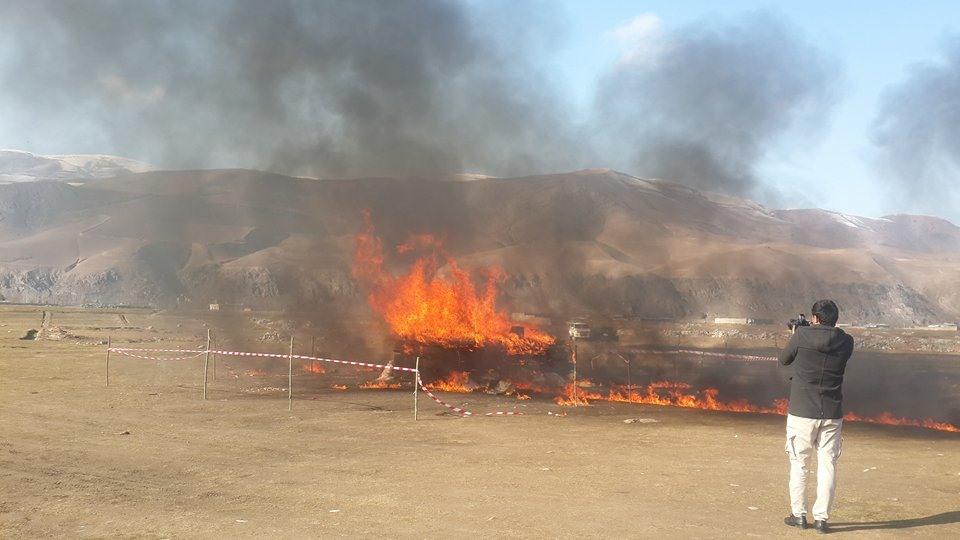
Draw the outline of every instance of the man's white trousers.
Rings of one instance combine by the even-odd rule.
[[[841,454],[842,419],[813,419],[787,415],[786,448],[790,464],[789,488],[793,515],[798,516],[806,515],[806,489],[810,460],[815,450],[817,454],[817,494],[813,509],[814,520],[827,520],[833,503],[835,494],[837,461]]]

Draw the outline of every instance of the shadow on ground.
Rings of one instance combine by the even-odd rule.
[[[898,529],[904,529],[923,526],[952,524],[960,522],[960,511],[951,511],[920,518],[871,522],[849,522],[831,523],[831,532],[867,530]]]

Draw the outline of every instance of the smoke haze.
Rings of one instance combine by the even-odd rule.
[[[611,145],[628,161],[623,165],[643,176],[674,180],[699,188],[741,195],[755,193],[759,181],[755,169],[770,147],[799,126],[809,127],[822,121],[831,102],[837,70],[830,58],[798,37],[797,31],[770,14],[758,14],[733,22],[703,22],[663,35],[646,22],[642,39],[634,43],[620,64],[600,84],[597,100],[599,130],[608,132]]]
[[[538,71],[534,57],[516,54],[516,50],[535,51],[544,35],[530,31],[506,44],[480,31],[472,13],[459,3],[440,0],[410,1],[239,1],[221,2],[153,1],[135,3],[105,0],[86,2],[0,2],[0,28],[8,54],[0,60],[4,115],[38,137],[65,136],[174,168],[250,166],[285,173],[335,177],[430,175],[477,169],[495,174],[515,175],[556,167],[574,167],[567,157],[574,155],[569,126],[561,125],[563,107]]]
[[[955,215],[960,198],[955,184],[960,173],[960,37],[956,37],[945,46],[942,62],[915,65],[906,80],[886,91],[874,124],[873,138],[878,152],[877,161],[878,171],[889,190],[889,194],[903,211],[932,210],[944,215]]]
[[[670,32],[661,31],[656,16],[641,17],[620,34],[630,44],[622,61],[599,81],[593,108],[584,119],[562,96],[549,63],[565,24],[548,4],[469,4],[451,1],[232,0],[227,2],[145,1],[134,4],[109,0],[78,2],[0,0],[0,39],[6,52],[0,56],[0,113],[14,132],[29,133],[32,140],[65,140],[89,151],[117,153],[169,168],[242,167],[318,177],[421,176],[473,172],[510,176],[610,166],[635,174],[679,181],[695,187],[741,195],[775,192],[777,186],[761,185],[756,167],[775,143],[826,118],[838,72],[832,60],[774,14],[757,14],[730,21],[705,20]]]

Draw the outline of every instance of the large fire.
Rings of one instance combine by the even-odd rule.
[[[551,336],[533,327],[514,323],[496,304],[504,272],[494,267],[483,271],[482,286],[478,287],[473,276],[445,253],[441,241],[429,234],[412,235],[407,242],[395,248],[396,254],[421,254],[405,274],[395,275],[388,271],[382,241],[375,235],[369,214],[365,212],[365,230],[356,236],[352,276],[368,288],[368,303],[385,321],[396,338],[405,342],[453,348],[474,349],[484,347],[500,347],[510,354],[541,355],[555,342]],[[645,386],[614,386],[605,392],[584,389],[594,386],[582,380],[580,384],[570,383],[560,390],[554,402],[564,406],[588,406],[591,401],[607,401],[744,413],[787,414],[787,399],[777,399],[769,406],[754,405],[743,399],[722,402],[717,389],[692,390],[690,384],[658,380]],[[912,426],[951,432],[960,432],[960,426],[928,419],[918,420],[896,417],[889,413],[868,417],[849,412],[844,418],[849,421]],[[471,383],[467,372],[457,371],[427,386],[435,391],[468,392],[484,389]],[[544,394],[550,390],[515,381],[514,386],[517,399],[530,399],[529,390]],[[379,380],[360,384],[361,389],[398,388],[400,384]]]
[[[417,259],[406,274],[394,276],[384,268],[385,259],[381,240],[374,233],[369,214],[365,214],[366,229],[356,237],[352,275],[370,288],[368,299],[372,308],[383,317],[396,337],[404,341],[454,348],[502,347],[510,354],[542,354],[554,341],[551,336],[530,326],[519,325],[511,321],[505,312],[497,309],[498,285],[505,275],[497,268],[487,268],[483,287],[478,289],[471,275],[443,252],[441,242],[431,235],[417,235],[396,249],[398,253],[418,252],[427,254]]]

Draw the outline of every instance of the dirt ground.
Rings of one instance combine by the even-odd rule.
[[[453,402],[481,411],[503,408],[525,412],[525,417],[458,418],[420,396],[420,420],[414,423],[410,391],[333,391],[329,382],[336,377],[362,380],[373,376],[345,371],[323,375],[296,372],[293,411],[287,412],[285,373],[247,375],[248,366],[223,361],[205,402],[201,400],[202,358],[170,362],[112,358],[110,388],[104,387],[104,340],[108,333],[119,344],[190,346],[198,342],[197,321],[134,312],[70,311],[47,313],[47,325],[70,329],[71,339],[27,341],[18,339],[44,319],[43,308],[9,306],[0,309],[0,537],[389,537],[791,537],[815,534],[785,527],[787,462],[783,449],[783,418],[604,403],[587,408],[561,409],[545,399],[519,402],[507,397],[445,394]],[[960,436],[917,429],[853,424],[846,425],[837,504],[831,522],[843,535],[947,538],[960,536]],[[623,423],[635,417],[657,421]]]

